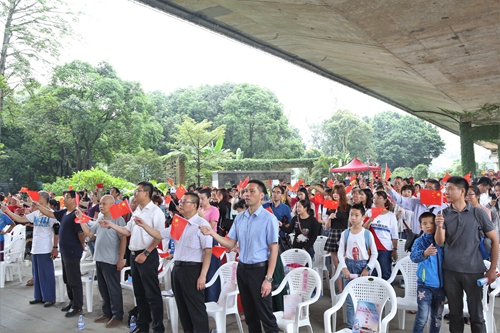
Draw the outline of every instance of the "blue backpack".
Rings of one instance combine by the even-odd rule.
[[[371,255],[370,242],[370,231],[366,229],[364,231],[365,245],[368,252],[368,255]],[[347,250],[347,241],[350,234],[350,229],[346,229],[346,232],[344,240],[344,254]]]

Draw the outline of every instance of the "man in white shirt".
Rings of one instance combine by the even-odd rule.
[[[153,314],[152,328],[154,333],[164,332],[163,317],[163,302],[158,282],[158,275],[157,271],[159,263],[159,256],[156,248],[160,241],[155,239],[145,232],[136,223],[136,221],[146,224],[159,231],[165,229],[165,217],[160,208],[155,205],[152,201],[153,185],[149,182],[140,182],[134,192],[134,196],[139,206],[133,213],[132,217],[125,227],[121,227],[105,220],[100,221],[101,227],[110,227],[125,236],[130,236],[129,248],[131,252],[130,260],[133,288],[138,310],[137,326],[131,333],[140,333],[149,332],[149,323]]]

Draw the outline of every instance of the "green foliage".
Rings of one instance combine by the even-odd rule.
[[[312,168],[314,163],[318,159],[314,158],[302,159],[236,159],[232,159],[223,161],[219,161],[221,166],[223,170],[281,170],[293,168]]]
[[[447,172],[451,175],[454,176],[461,176],[465,174],[463,173],[462,172],[462,164],[460,159],[458,159],[453,161],[451,166],[444,171]],[[443,174],[439,176],[441,176],[445,174],[444,172]]]
[[[137,183],[141,181],[146,181],[166,179],[164,164],[164,159],[151,149],[147,150],[142,150],[135,154],[117,154],[113,162],[109,166],[108,171],[112,176],[126,179],[133,183]]]
[[[211,181],[211,172],[220,169],[220,164],[223,160],[231,158],[232,154],[227,150],[222,150],[222,142],[225,132],[226,125],[220,126],[210,131],[212,123],[206,120],[198,123],[193,119],[187,116],[183,116],[183,123],[175,125],[176,129],[175,136],[176,142],[170,146],[175,150],[166,155],[167,158],[176,155],[182,154],[186,156],[186,167],[187,181],[190,183],[196,181],[199,187],[202,184],[208,185]]]
[[[412,168],[420,164],[429,166],[433,158],[437,157],[444,151],[445,145],[436,128],[430,124],[422,120],[412,116],[399,114],[394,112],[387,111],[382,113],[377,114],[369,120],[373,130],[373,138],[375,154],[380,165],[387,165],[391,168],[403,167]]]
[[[316,147],[312,147],[308,149],[304,152],[304,153],[302,157],[305,158],[319,158],[321,155],[322,157],[322,152],[318,149]]]
[[[421,164],[419,164],[413,169],[412,174],[414,179],[419,180],[423,179],[424,180],[428,178],[429,177],[429,173],[428,166]]]
[[[393,170],[391,174],[391,178],[393,181],[395,177],[409,178],[413,171],[411,168],[399,167]]]
[[[99,183],[103,184],[105,189],[109,189],[114,186],[118,188],[125,193],[131,193],[135,188],[135,184],[131,183],[124,179],[113,177],[101,169],[95,169],[93,168],[89,170],[76,172],[72,176],[67,178],[57,177],[56,181],[50,184],[43,184],[43,189],[49,191],[56,193],[56,195],[62,195],[63,191],[68,190],[69,185],[75,190],[80,190],[84,188],[91,190],[96,189],[96,185]]]
[[[351,156],[357,157],[362,160],[373,158],[374,153],[372,144],[373,138],[373,131],[372,127],[358,116],[347,110],[337,110],[332,116],[321,123],[313,125],[312,130],[312,138],[313,146],[320,149],[326,155],[333,155],[336,153],[350,153]]]
[[[234,152],[238,148],[243,149],[245,158],[296,158],[303,155],[304,147],[297,130],[290,128],[287,117],[284,115],[282,106],[273,92],[255,85],[242,84],[235,87],[233,92],[221,103],[225,114],[213,123],[226,125],[226,143],[228,148]]]

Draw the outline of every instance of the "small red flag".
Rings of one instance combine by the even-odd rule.
[[[441,191],[437,190],[428,190],[422,189],[420,192],[420,203],[426,205],[441,205],[442,201],[442,195]]]
[[[242,188],[244,188],[248,185],[249,179],[248,175],[243,182],[242,184]]]
[[[448,172],[447,172],[443,178],[442,179],[442,180],[445,184],[451,176]]]
[[[334,210],[338,209],[339,202],[335,200],[324,200],[324,202],[323,204],[325,208],[330,209],[334,209]]]
[[[313,200],[316,205],[319,205],[324,203],[324,198],[322,194],[318,193],[314,195]]]
[[[18,191],[21,193],[27,193],[28,192],[28,188],[27,187],[23,187]]]
[[[216,258],[220,259],[221,256],[226,252],[226,248],[221,246],[214,245],[212,248],[212,253]]]
[[[175,214],[172,220],[171,230],[170,234],[173,239],[178,240],[179,240],[184,230],[188,223],[188,220],[180,216],[176,215]]]
[[[272,186],[272,183],[270,179],[268,177],[268,185],[271,186]]]
[[[268,206],[268,207],[264,209],[266,210],[272,214],[274,215],[274,213],[272,209],[270,209],[272,208]]]
[[[168,178],[168,181],[171,186],[174,186],[173,180],[170,178]]]
[[[346,194],[350,193],[353,187],[353,185],[351,185],[347,187],[345,191],[346,191]]]
[[[470,172],[468,173],[462,177],[466,179],[469,184],[471,180],[471,174]]]
[[[119,203],[113,205],[109,207],[109,210],[113,219],[115,219],[119,217],[132,212],[127,200],[124,200]]]
[[[168,252],[164,252],[158,251],[158,253],[160,257],[161,258],[165,258],[169,256],[170,254],[170,252],[166,251]]]
[[[350,181],[352,182],[356,180],[357,178],[357,174],[354,174],[354,175],[350,177]]]
[[[65,206],[64,205],[64,200],[62,196],[59,200],[60,204],[60,207],[62,210]]]
[[[72,186],[68,186],[68,190],[73,190],[73,187]]]
[[[241,191],[242,187],[242,183],[243,184],[241,180],[240,180],[238,185],[237,186],[237,190],[240,191]]]
[[[172,200],[170,196],[169,197],[168,195],[164,197],[165,203],[165,204],[169,204]]]
[[[83,213],[82,212],[82,217],[81,219],[75,218],[75,223],[88,223],[86,222],[93,220],[90,217]]]
[[[27,190],[27,193],[30,198],[34,201],[38,201],[39,199],[39,195],[38,191],[35,191]]]
[[[372,207],[371,210],[371,216],[373,219],[380,215],[385,209],[385,207]]]
[[[391,172],[386,163],[385,172],[385,179],[387,182],[390,178],[392,173]]]
[[[183,186],[182,183],[176,190],[176,194],[178,199],[181,199],[187,191]]]
[[[79,207],[80,199],[79,193],[75,193],[75,199],[77,209]]]
[[[328,187],[333,187],[334,185],[334,183],[332,179],[328,179],[327,184]]]

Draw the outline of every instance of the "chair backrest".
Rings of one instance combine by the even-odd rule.
[[[321,293],[320,292],[322,288],[322,280],[320,276],[314,269],[305,267],[303,267],[294,269],[287,274],[284,281],[281,283],[287,282],[289,289],[289,295],[300,294],[302,302],[311,301],[312,303],[316,302],[319,298]],[[305,306],[299,315],[299,319],[309,317],[309,306]],[[314,290],[315,294],[313,295]]]
[[[410,255],[410,252],[406,252],[405,249],[406,240],[404,239],[399,239],[397,243],[397,250],[398,260],[396,261],[399,261],[404,258]]]
[[[315,262],[320,262],[322,263],[323,261],[322,256],[327,253],[326,252],[324,249],[328,237],[324,236],[318,236],[314,244],[313,243],[313,247],[315,254]]]
[[[237,253],[238,252],[232,251],[228,252],[224,252],[224,254],[226,257],[227,258],[227,262],[234,261],[235,261]]]
[[[311,257],[307,251],[300,249],[290,249],[288,250],[283,252],[280,256],[284,266],[295,263],[305,266],[308,265],[308,267],[312,268],[312,261]]]
[[[17,224],[13,229],[11,232],[12,237],[15,237],[20,235],[25,236],[25,234],[26,226],[21,224]]]
[[[394,268],[391,276],[388,281],[393,281],[398,271],[401,271],[403,278],[405,282],[405,293],[404,298],[409,299],[416,300],[417,296],[417,277],[416,273],[418,265],[410,260],[412,259],[408,256],[397,262]]]
[[[171,274],[175,264],[175,260],[169,260],[168,262],[161,272],[158,275],[159,282],[163,280],[164,284],[164,290],[168,291],[168,290],[172,289],[171,276]]]
[[[9,263],[22,261],[23,256],[25,249],[26,244],[24,235],[17,235],[12,239],[8,246],[4,248],[4,260]]]

